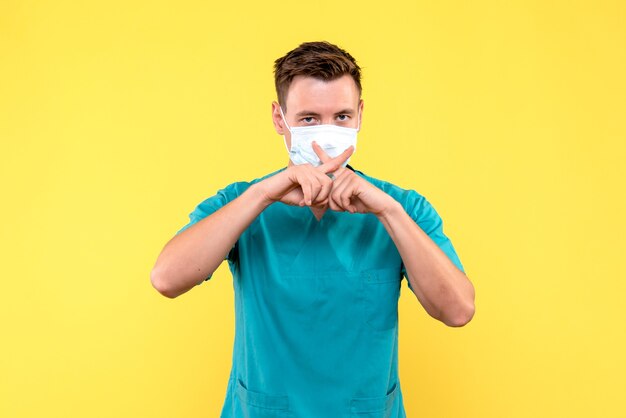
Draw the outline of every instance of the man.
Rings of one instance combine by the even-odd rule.
[[[429,202],[418,193],[369,176],[346,163],[354,151],[362,117],[360,69],[351,55],[338,47],[325,42],[304,43],[275,62],[275,78],[278,101],[271,104],[274,129],[283,136],[290,158],[287,166],[253,181],[232,183],[199,204],[190,215],[190,221],[165,245],[150,276],[154,288],[171,299],[208,280],[224,258],[228,263],[234,279],[236,329],[231,371],[221,417],[405,417],[397,363],[398,322],[397,307],[402,277],[408,278],[408,285],[429,314],[449,326],[464,326],[474,315],[474,290],[450,241],[443,233],[442,220]]]

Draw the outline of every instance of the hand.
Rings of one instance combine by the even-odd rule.
[[[335,211],[348,211],[351,213],[372,213],[376,215],[380,215],[392,205],[396,203],[394,199],[386,193],[349,169],[341,166],[333,172],[335,176],[328,200],[329,208]],[[317,144],[314,141],[312,147],[324,165],[334,160]]]
[[[352,155],[355,149],[351,146],[342,153],[336,157],[332,158],[325,154],[326,158],[320,166],[315,167],[308,163],[299,165],[294,165],[290,166],[285,170],[262,181],[266,199],[270,202],[279,201],[290,205],[299,206],[310,206],[325,207],[328,203],[328,199],[333,183],[326,173],[333,172],[340,168],[345,161]]]

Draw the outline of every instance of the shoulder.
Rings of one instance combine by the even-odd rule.
[[[246,181],[237,181],[229,184],[225,186],[218,191],[218,194],[223,194],[227,200],[231,200],[239,196],[244,192],[252,185],[259,182],[280,172],[286,169],[286,167],[282,168],[261,177],[256,178]]]
[[[359,175],[372,183],[388,194],[401,204],[406,212],[419,226],[437,242],[447,239],[443,233],[442,229],[443,221],[437,210],[425,196],[412,189],[406,189],[387,181],[372,177],[360,171],[353,170]]]
[[[178,234],[200,220],[213,213],[239,196],[253,184],[277,173],[285,169],[287,167],[275,171],[262,177],[256,178],[249,181],[239,181],[228,184],[220,189],[214,194],[206,198],[196,205],[192,212],[189,214],[190,222],[177,232]]]

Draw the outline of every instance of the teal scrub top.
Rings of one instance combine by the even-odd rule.
[[[235,300],[235,335],[231,370],[220,418],[319,418],[323,417],[398,418],[405,416],[398,370],[398,303],[402,279],[407,274],[397,248],[381,222],[372,214],[354,214],[327,209],[319,222],[308,206],[301,207],[275,202],[265,209],[242,234],[225,258],[232,273]],[[463,267],[449,238],[444,235],[442,221],[432,205],[418,193],[369,176],[347,165],[357,174],[393,197],[462,272]],[[239,196],[251,185],[286,169],[284,168],[249,182],[233,182],[196,206],[190,216],[190,222],[176,233],[181,232]]]

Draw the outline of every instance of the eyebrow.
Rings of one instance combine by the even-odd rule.
[[[304,110],[299,112],[296,115],[296,117],[305,116],[318,116],[316,117],[322,116],[318,113],[313,111]],[[348,108],[339,111],[335,113],[335,115],[346,114],[353,114],[355,110]]]

